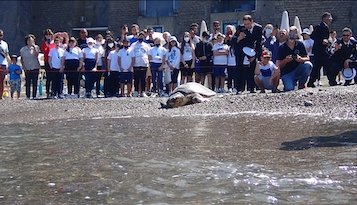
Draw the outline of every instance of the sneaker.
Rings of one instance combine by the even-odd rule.
[[[134,91],[133,96],[134,97],[138,97],[139,95],[140,94],[136,91]]]
[[[53,97],[52,95],[52,99],[58,99],[58,98],[55,94]]]
[[[231,89],[230,87],[228,90],[228,93],[232,93],[233,91],[232,87]]]
[[[74,94],[73,98],[76,99],[80,98],[79,97],[79,95],[78,94]]]
[[[213,92],[220,93],[220,89],[215,88],[217,89],[213,90],[215,91]]]
[[[235,88],[233,88],[232,91],[232,93],[237,93],[237,89]]]
[[[168,97],[169,95],[167,93],[163,92],[160,94],[160,97]]]
[[[59,99],[63,99],[63,95],[61,94],[59,94],[58,97]]]
[[[227,93],[227,91],[223,88],[221,88],[220,92],[223,93]]]
[[[300,89],[304,89],[308,87],[304,84],[305,85],[301,85],[297,88]]]
[[[159,96],[158,93],[153,93],[149,96],[152,97],[158,97]]]
[[[69,94],[66,94],[65,97],[67,99],[71,99],[73,97]]]
[[[119,98],[120,97],[122,96],[118,93],[115,93],[114,96],[115,97]]]
[[[148,97],[144,91],[143,91],[141,95],[141,97]]]
[[[323,86],[321,79],[320,81],[319,79],[318,84],[319,86]]]
[[[38,100],[40,98],[37,97],[33,97],[33,100]]]

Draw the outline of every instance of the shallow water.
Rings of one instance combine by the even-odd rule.
[[[357,122],[321,119],[317,116],[289,116],[245,113],[233,115],[159,118],[140,118],[122,117],[105,119],[99,118],[88,120],[70,119],[66,121],[50,121],[33,124],[11,124],[2,126],[0,149],[0,204],[231,204],[354,204],[357,200],[357,145]]]

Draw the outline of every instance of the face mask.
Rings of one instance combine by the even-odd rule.
[[[139,38],[138,40],[139,42],[143,42],[143,38]]]
[[[208,40],[206,39],[201,40],[205,43],[208,43]]]
[[[114,43],[108,43],[108,45],[111,49],[112,47],[113,49]]]
[[[189,42],[189,37],[185,37],[184,40],[185,42]]]
[[[101,41],[96,41],[97,46],[98,45],[101,45]]]
[[[155,44],[156,47],[159,47],[161,45],[159,44]]]
[[[89,48],[93,48],[93,45],[88,45]]]
[[[128,49],[130,47],[128,46],[122,46],[126,49]]]
[[[265,33],[268,37],[272,32],[272,30],[268,28],[269,29],[266,29]]]

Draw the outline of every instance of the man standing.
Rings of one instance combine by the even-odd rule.
[[[4,89],[4,81],[5,77],[8,72],[8,62],[12,62],[11,61],[9,54],[9,51],[8,44],[3,40],[4,34],[3,30],[0,29],[0,99],[2,99],[2,97]]]
[[[312,65],[309,57],[307,53],[304,45],[301,41],[297,40],[298,38],[298,32],[296,26],[291,26],[289,30],[289,38],[284,44],[279,47],[278,52],[277,64],[281,71],[281,78],[283,82],[284,87],[284,91],[289,91],[294,90],[297,81],[298,83],[298,88],[301,89],[305,88],[305,84],[309,75],[310,75],[312,69]]]
[[[314,41],[314,44],[312,50],[312,54],[314,54],[314,64],[313,69],[311,73],[309,81],[307,85],[309,87],[315,87],[314,83],[318,78],[319,73],[322,66],[325,71],[327,70],[328,64],[329,55],[328,51],[329,27],[333,19],[331,14],[327,12],[325,12],[322,16],[322,22],[314,27],[314,30],[311,35],[311,39],[315,40]],[[337,84],[330,84],[332,86]]]
[[[84,28],[80,30],[80,36],[77,40],[78,46],[82,49],[86,47],[87,47],[87,39],[88,33],[87,29]]]
[[[254,76],[254,72],[256,65],[256,61],[261,54],[262,48],[261,39],[262,41],[262,26],[255,23],[251,15],[245,15],[243,18],[243,24],[238,26],[236,34],[232,37],[232,44],[234,47],[236,59],[237,71],[237,94],[242,93],[245,89],[247,83],[248,88],[251,93],[255,93],[254,89],[255,87]],[[243,51],[243,47],[249,47],[255,50],[256,55],[248,59],[250,64],[248,68],[243,65],[244,57],[246,56]]]

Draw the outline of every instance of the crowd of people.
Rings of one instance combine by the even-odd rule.
[[[357,43],[352,36],[352,31],[349,27],[342,30],[342,38],[338,40],[336,31],[328,29],[333,19],[331,14],[327,12],[322,15],[322,21],[311,30],[305,27],[300,35],[298,27],[282,28],[268,24],[264,27],[254,22],[252,16],[246,14],[242,19],[243,24],[236,27],[232,25],[226,25],[222,34],[220,21],[214,21],[212,32],[204,31],[199,37],[198,30],[200,26],[196,23],[192,23],[187,31],[177,37],[167,32],[155,37],[153,29],[149,28],[141,30],[137,24],[131,25],[129,35],[129,26],[123,25],[120,29],[119,35],[115,37],[109,29],[104,36],[100,34],[94,37],[88,36],[88,31],[83,28],[78,39],[69,36],[64,32],[55,33],[50,29],[46,29],[43,34],[41,45],[36,45],[36,37],[32,34],[26,35],[24,39],[25,46],[20,49],[22,69],[17,63],[17,55],[9,55],[9,45],[3,40],[4,32],[0,29],[0,92],[4,93],[4,76],[9,73],[12,99],[15,91],[20,98],[21,80],[20,75],[25,72],[26,99],[37,99],[37,92],[39,73],[41,68],[38,56],[41,51],[44,55],[44,67],[46,74],[46,97],[55,99],[70,98],[80,98],[81,81],[85,81],[85,98],[93,98],[92,92],[95,87],[96,97],[147,97],[148,93],[154,96],[168,96],[180,84],[194,81],[202,84],[218,93],[234,93],[239,94],[246,91],[253,93],[259,91],[263,93],[267,90],[274,92],[283,92],[277,88],[281,79],[285,91],[291,91],[295,89],[303,89],[307,87],[316,87],[315,83],[321,86],[320,73],[322,67],[330,86],[340,85],[340,74],[342,69],[351,69],[353,76],[345,77],[345,86],[350,85],[352,79],[357,80],[355,68],[357,54],[356,47]],[[67,91],[64,91],[64,80],[67,80]],[[104,78],[104,86],[100,85]]]

